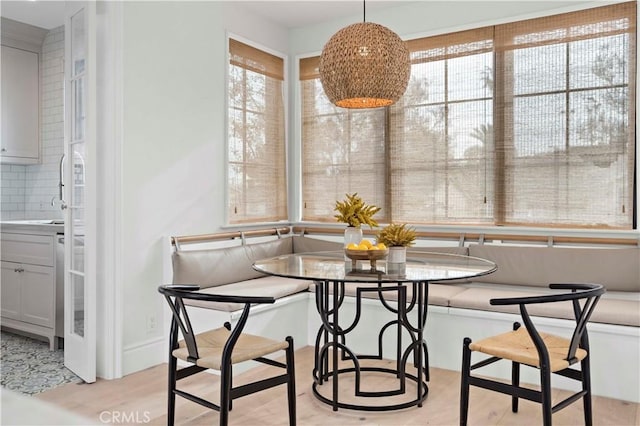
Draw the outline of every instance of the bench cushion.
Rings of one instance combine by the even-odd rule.
[[[286,237],[276,240],[261,243],[215,249],[177,251],[172,255],[173,271],[173,284],[197,284],[204,288],[223,285],[247,280],[265,276],[251,267],[256,260],[292,253],[292,238]]]
[[[550,294],[549,290],[533,288],[524,288],[520,290],[504,289],[493,287],[471,287],[454,295],[450,300],[450,306],[456,308],[473,309],[478,310],[519,314],[519,305],[514,305],[495,306],[490,304],[490,299],[497,298],[532,296]],[[596,306],[590,320],[592,322],[633,326],[640,327],[640,300],[625,300],[602,297]],[[574,319],[571,301],[560,302],[528,305],[526,310],[533,316],[548,317],[566,319]]]
[[[278,299],[298,293],[306,291],[312,282],[304,280],[294,279],[272,276],[271,275],[230,284],[210,287],[200,291],[204,293],[226,295],[272,297]],[[240,303],[207,302],[195,300],[185,299],[184,303],[188,305],[217,310],[222,311],[231,312],[242,309],[244,305]]]
[[[608,291],[640,292],[640,248],[602,248],[497,246],[485,244],[483,245],[469,245],[469,255],[490,260],[498,265],[497,271],[482,278],[481,282],[546,287],[551,283],[602,283]]]

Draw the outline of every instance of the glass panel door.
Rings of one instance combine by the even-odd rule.
[[[95,62],[91,55],[95,37],[90,37],[95,31],[95,2],[67,2],[65,36],[66,43],[65,60],[65,156],[67,163],[65,170],[65,197],[68,201],[65,220],[65,365],[87,382],[95,382],[96,370],[96,331],[95,308],[96,279],[95,272],[95,171],[95,109]]]

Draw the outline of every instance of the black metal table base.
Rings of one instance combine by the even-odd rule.
[[[345,298],[345,283],[341,281],[316,282],[316,306],[322,321],[316,340],[313,393],[318,400],[331,406],[335,412],[340,408],[368,411],[386,411],[402,409],[414,406],[421,407],[428,394],[429,371],[427,346],[423,336],[424,326],[426,322],[428,282],[413,282],[411,300],[407,300],[407,287],[401,283],[394,285],[378,283],[378,287],[356,287],[356,312],[353,321],[346,327],[340,326],[338,315]],[[378,355],[356,355],[346,344],[346,337],[359,323],[361,312],[362,294],[367,292],[377,292],[380,300],[385,309],[395,314],[395,318],[383,325],[378,334]],[[339,376],[352,373],[356,379],[352,396],[359,397],[381,398],[407,394],[407,379],[415,383],[415,397],[409,401],[391,404],[378,404],[364,405],[341,402],[339,394]],[[360,365],[360,360],[383,360],[383,335],[389,330],[396,328],[396,369]],[[375,392],[363,391],[360,386],[362,372],[375,372],[394,375],[398,383],[398,388]],[[397,308],[393,307],[384,297],[389,292],[397,293]],[[331,399],[325,396],[319,391],[326,381],[331,387]],[[410,357],[416,371],[416,375],[406,372]],[[417,314],[417,321],[415,325],[410,322],[407,314],[413,311]],[[338,361],[347,361],[352,363],[353,367],[339,368]],[[409,336],[409,344],[403,347],[402,335]]]
[[[395,404],[377,405],[365,405],[351,404],[338,401],[340,400],[335,401],[324,396],[318,391],[318,386],[322,386],[315,380],[312,386],[314,396],[321,401],[329,405],[334,406],[334,412],[339,408],[366,411],[389,411],[403,409],[415,406],[421,407],[428,394],[428,386],[426,382],[422,381],[422,386],[421,397],[410,401]],[[355,396],[372,397],[380,397],[387,396],[404,393],[394,391],[390,394],[387,392],[362,392]],[[369,371],[387,373],[392,374],[397,376],[397,370],[374,367],[361,367],[358,371]],[[357,368],[346,368],[338,370],[338,374],[352,373],[356,372]],[[405,378],[417,383],[419,382],[418,377],[406,373]],[[330,377],[334,372],[329,372]]]

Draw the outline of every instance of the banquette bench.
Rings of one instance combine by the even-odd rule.
[[[228,247],[198,250],[175,250],[172,255],[173,284],[198,283],[205,292],[223,294],[268,296],[280,299],[307,291],[311,282],[301,280],[268,276],[254,270],[251,265],[257,260],[287,254],[305,252],[337,250],[343,246],[339,243],[324,240],[302,237],[295,235],[280,237],[274,240]],[[230,304],[210,303],[203,306],[211,309],[232,312],[242,308],[241,304]]]
[[[414,249],[468,255],[492,260],[499,266],[496,272],[468,281],[433,283],[429,286],[429,315],[427,333],[431,366],[459,370],[462,340],[467,334],[479,338],[508,330],[519,316],[513,306],[493,306],[488,302],[491,298],[524,296],[549,293],[548,283],[591,282],[604,284],[607,290],[592,316],[589,330],[591,339],[593,394],[640,403],[640,246],[594,247],[565,247],[483,243],[481,239],[476,242],[462,242],[454,246],[418,247]],[[276,304],[256,307],[247,326],[249,331],[275,338],[292,335],[300,347],[306,343],[312,345],[320,323],[310,293],[316,289],[312,282],[263,275],[252,268],[253,262],[258,259],[293,253],[342,249],[342,243],[304,234],[293,235],[288,227],[271,232],[255,231],[253,239],[248,232],[230,243],[228,238],[234,234],[220,234],[227,242],[207,246],[179,244],[180,237],[173,237],[171,260],[172,280],[174,284],[199,284],[206,293],[270,296],[277,298]],[[531,312],[542,329],[557,333],[570,329],[571,307],[568,303],[549,304]],[[198,304],[202,319],[217,315],[233,321],[242,307],[231,304]],[[371,316],[374,328],[377,317],[387,314],[374,299],[363,305]],[[364,331],[361,338],[364,346],[371,334]],[[508,376],[507,371],[495,370],[493,374]],[[355,291],[347,285],[347,295],[354,295]],[[567,383],[559,382],[558,387],[572,387]],[[187,239],[186,242],[197,242],[199,238]],[[344,304],[355,303],[348,297]]]

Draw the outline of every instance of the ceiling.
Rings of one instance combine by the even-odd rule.
[[[359,0],[335,0],[313,1],[241,1],[242,5],[250,8],[252,12],[262,16],[287,28],[304,27],[336,19],[355,16],[362,16],[364,2]],[[378,10],[414,2],[416,1],[394,0],[368,0],[366,4],[366,11]]]
[[[251,11],[287,28],[294,28],[308,26],[335,19],[360,15],[363,11],[363,1],[355,0],[295,1],[255,1],[233,0]],[[64,20],[64,1],[35,0],[1,0],[0,15],[4,17],[47,29],[54,28],[63,24]],[[366,4],[366,11],[378,10],[400,5],[409,2],[402,0],[369,0]]]
[[[2,0],[0,6],[0,16],[46,29],[51,29],[64,24],[64,1],[52,1],[10,0]]]

